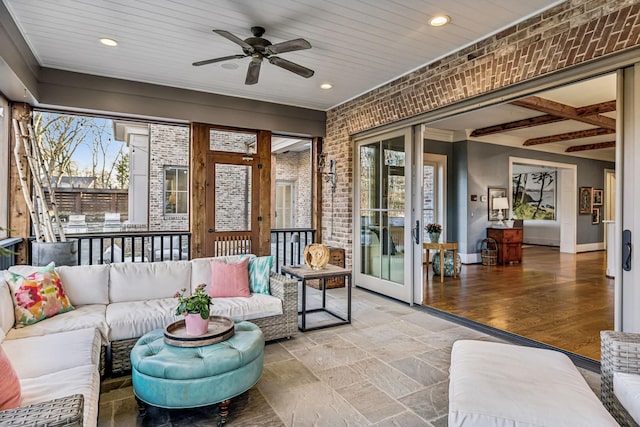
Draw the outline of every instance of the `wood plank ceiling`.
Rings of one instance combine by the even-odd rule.
[[[425,64],[562,2],[558,0],[533,0],[521,1],[499,0],[340,0],[298,0],[285,2],[278,0],[221,0],[213,1],[138,0],[134,1],[120,0],[99,1],[87,0],[42,1],[38,0],[2,0],[41,66],[132,80],[326,110]],[[242,53],[238,45],[214,33],[212,29],[224,29],[243,39],[250,36],[250,27],[259,25],[267,29],[264,37],[275,43],[302,37],[311,43],[312,49],[285,53],[281,57],[315,70],[315,76],[306,79],[267,63],[263,64],[258,85],[244,85],[246,71],[250,58],[237,59],[195,68],[191,62]],[[451,24],[437,28],[428,25],[428,19],[438,13],[451,16]],[[98,44],[101,37],[115,38],[119,43],[118,47],[110,48]],[[334,86],[331,90],[320,90],[320,84],[327,82]]]

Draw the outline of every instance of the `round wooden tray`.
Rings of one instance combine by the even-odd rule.
[[[170,345],[181,347],[196,347],[209,345],[226,340],[234,335],[234,322],[229,318],[221,316],[210,316],[208,330],[204,335],[198,336],[193,336],[186,333],[185,321],[181,320],[171,323],[165,328],[164,335],[164,342]]]

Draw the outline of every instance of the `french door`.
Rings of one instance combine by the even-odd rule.
[[[356,285],[409,303],[413,303],[413,285],[412,260],[414,249],[411,233],[412,144],[411,129],[408,128],[357,141],[354,210],[354,255],[354,272]]]

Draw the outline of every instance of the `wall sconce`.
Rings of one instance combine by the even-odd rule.
[[[331,183],[331,188],[332,194],[336,189],[337,183],[336,160],[329,160],[329,171],[325,173],[326,163],[326,153],[320,153],[319,155],[318,168],[319,172],[323,175],[325,182]]]

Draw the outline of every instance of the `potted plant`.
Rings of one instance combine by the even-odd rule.
[[[440,235],[442,231],[442,227],[440,224],[434,223],[430,223],[425,226],[425,228],[429,236],[430,241],[433,243],[437,243],[439,239]]]
[[[32,243],[32,264],[41,266],[49,264],[52,260],[56,265],[77,265],[77,239],[67,240],[61,224],[56,201],[55,191],[52,185],[50,176],[31,123],[31,113],[21,116],[19,122],[16,118],[12,120],[16,143],[13,151],[22,191],[31,219],[36,239]],[[46,194],[45,188],[48,192],[48,198]]]
[[[173,297],[178,298],[178,305],[175,311],[176,315],[185,315],[186,334],[196,336],[205,334],[208,330],[210,307],[213,304],[211,296],[207,293],[205,284],[199,284],[196,288],[192,296],[185,296],[186,289],[182,287],[181,291],[176,293]]]

